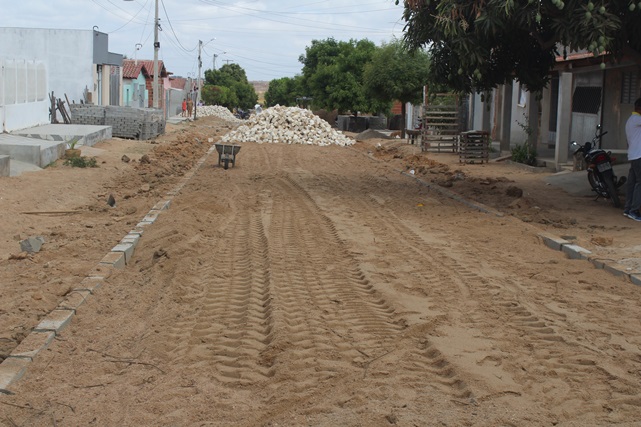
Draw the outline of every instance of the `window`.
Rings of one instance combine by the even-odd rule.
[[[621,101],[622,104],[633,104],[640,95],[639,80],[637,71],[633,71],[631,72],[623,72],[622,78]]]
[[[572,112],[592,114],[598,114],[601,103],[602,88],[593,86],[577,86],[574,92],[572,102]]]

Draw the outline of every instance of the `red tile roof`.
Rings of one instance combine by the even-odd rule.
[[[144,73],[145,78],[153,76],[154,64],[154,60],[140,60],[125,59],[123,62],[123,78],[130,79],[134,79],[138,77],[141,71]],[[159,72],[159,77],[167,77],[170,73],[167,72],[165,68],[162,60],[158,60]]]
[[[123,60],[123,79],[137,79],[141,72],[142,72],[145,77],[151,75],[144,66],[143,61],[138,61],[127,59]]]
[[[142,63],[149,72],[149,75],[153,76],[154,68],[154,61],[152,60],[138,60],[138,63]],[[164,64],[162,60],[158,60],[159,76],[162,77],[167,77],[170,73],[167,72],[165,68]]]

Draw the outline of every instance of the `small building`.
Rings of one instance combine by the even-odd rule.
[[[39,29],[29,28],[12,28],[2,27],[0,33],[0,133],[50,123],[50,95],[71,102],[94,103],[100,105],[120,105],[122,77],[121,72],[123,55],[108,52],[108,35],[94,30]]]
[[[144,107],[152,108],[154,103],[153,83],[154,65],[154,60],[137,60],[138,63],[143,65],[148,74],[145,77],[145,85],[147,92],[147,103]],[[164,109],[164,89],[166,85],[165,80],[167,80],[170,73],[168,73],[162,60],[158,60],[158,69],[159,77],[158,75],[159,93],[158,108]]]
[[[602,148],[621,154],[627,153],[627,142],[625,134],[625,123],[632,112],[634,101],[641,96],[641,67],[637,58],[626,56],[614,62],[607,54],[597,57],[585,52],[571,52],[565,57],[557,57],[550,83],[542,92],[539,99],[517,82],[499,87],[493,90],[490,96],[477,94],[470,95],[468,128],[489,131],[493,140],[500,141],[501,152],[508,152],[514,145],[528,142],[536,148],[540,158],[553,159],[554,167],[558,170],[568,162],[570,141],[586,142],[594,137],[597,125],[609,133],[602,138]]]
[[[123,106],[129,106],[143,108],[149,105],[149,94],[147,88],[147,80],[150,78],[151,74],[145,67],[144,63],[138,61],[125,59],[123,62],[123,81],[122,92]]]

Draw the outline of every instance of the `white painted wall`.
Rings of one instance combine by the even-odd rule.
[[[517,81],[514,81],[512,87],[513,91],[512,96],[512,109],[511,118],[512,122],[510,135],[511,145],[522,145],[527,142],[528,135],[518,123],[527,124],[528,122],[528,108],[531,94],[527,91],[523,89]]]
[[[49,112],[50,101],[48,95],[53,91],[55,97],[64,99],[65,93],[69,99],[82,100],[85,87],[93,90],[93,30],[85,30],[33,29],[29,28],[0,28],[0,102],[0,121],[2,125],[0,131],[12,131],[42,124],[50,123]],[[28,71],[30,67],[35,69],[44,68],[44,80],[36,79],[37,81],[46,85],[45,98],[38,100],[29,95],[33,89],[33,77],[38,75]],[[26,67],[25,78],[18,71],[17,77],[7,76],[7,72],[15,65],[21,69]],[[16,96],[7,95],[9,91],[16,91]],[[22,90],[26,90],[28,95],[21,97]],[[24,78],[26,87],[19,83]],[[40,88],[36,87],[37,92],[41,92]]]

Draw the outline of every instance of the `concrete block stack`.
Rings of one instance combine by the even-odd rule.
[[[70,106],[72,119],[72,123],[77,124],[84,124],[112,126],[112,136],[131,139],[145,140],[152,139],[165,132],[165,122],[162,110],[142,108],[111,106],[98,106],[87,104],[73,104]]]
[[[88,125],[105,125],[105,107],[88,104],[71,104],[70,106],[72,122],[73,124]]]

